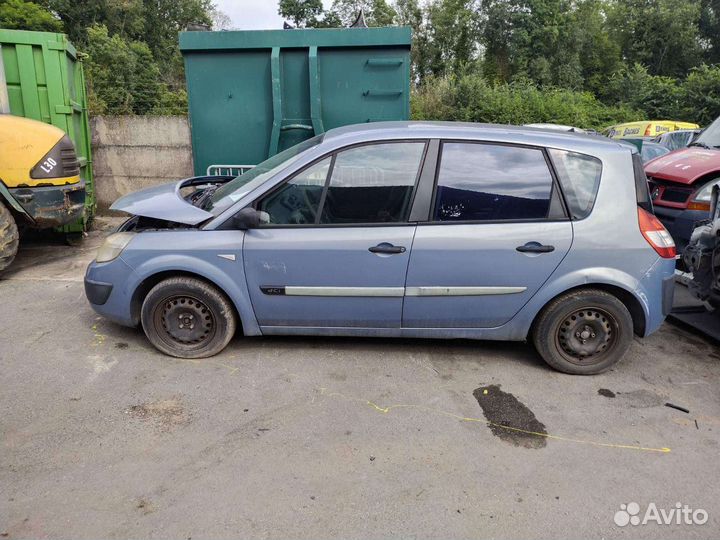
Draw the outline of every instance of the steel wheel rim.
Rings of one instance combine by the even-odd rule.
[[[564,317],[555,331],[555,341],[558,350],[566,360],[576,365],[585,366],[593,365],[603,362],[613,351],[618,341],[620,330],[616,319],[607,310],[597,307],[587,307],[573,310]]]
[[[156,305],[153,316],[155,327],[161,339],[171,347],[186,350],[194,350],[202,348],[213,339],[217,330],[217,321],[212,311],[203,301],[192,295],[181,294],[166,297]]]

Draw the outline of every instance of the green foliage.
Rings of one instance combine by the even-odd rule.
[[[86,50],[85,70],[88,88],[89,107],[91,114],[146,114],[153,110],[160,98],[159,69],[153,60],[151,51],[145,43],[125,40],[118,35],[110,36],[105,25],[94,25],[87,29],[88,43]]]
[[[720,0],[701,0],[701,10],[699,24],[699,30],[701,38],[707,45],[704,52],[705,61],[710,64],[720,63]]]
[[[682,100],[684,117],[691,118],[701,125],[706,126],[716,118],[720,117],[720,65],[711,66],[703,65],[693,69],[684,82],[682,86],[683,95]]]
[[[150,114],[157,115],[186,115],[188,108],[188,99],[186,89],[179,89],[174,91],[170,90],[164,84],[160,86],[160,95],[158,100],[150,112]]]
[[[349,26],[354,22],[361,8],[364,13],[366,22],[370,27],[389,26],[394,24],[395,17],[397,16],[395,9],[384,0],[334,0],[332,6],[331,11],[336,14],[343,26]]]
[[[612,0],[608,5],[608,31],[612,38],[619,43],[624,57],[629,64],[639,63],[647,67],[649,72],[654,75],[683,76],[694,66],[698,64],[701,58],[699,35],[699,26],[701,11],[701,0]]]
[[[635,109],[644,111],[648,119],[678,119],[682,116],[681,107],[681,88],[676,79],[664,76],[651,75],[645,67],[640,64],[636,64],[630,68],[624,67],[613,75],[608,84],[607,91],[614,101],[625,104]]]
[[[312,26],[313,24],[323,12],[323,7],[322,0],[280,0],[278,7],[278,14],[284,18],[289,20],[297,27],[302,28],[308,26]]]
[[[480,75],[468,75],[459,77],[430,78],[413,93],[411,102],[412,118],[416,120],[444,120],[516,124],[543,122],[557,123],[589,128],[600,129],[608,125],[641,118],[643,114],[626,106],[613,106],[605,105],[588,92],[549,87],[541,88],[528,81],[520,81],[512,83],[489,83]]]
[[[0,0],[0,28],[40,31],[57,32],[62,32],[62,23],[45,8],[33,2],[22,0]]]
[[[428,5],[427,43],[430,49],[427,53],[428,63],[428,75],[441,76],[452,73],[458,75],[472,70],[477,58],[478,48],[476,37],[479,30],[478,0],[439,0]]]

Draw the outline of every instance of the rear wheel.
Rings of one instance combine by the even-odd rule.
[[[566,293],[553,301],[542,311],[534,328],[532,338],[536,348],[544,360],[552,367],[563,372],[573,374],[596,374],[608,369],[622,358],[632,342],[633,328],[632,317],[623,303],[614,296],[603,291],[594,289],[587,289]]]
[[[144,300],[141,311],[142,326],[150,342],[159,350],[169,355],[181,358],[203,358],[212,356],[222,351],[232,338],[236,328],[236,317],[232,304],[218,289],[199,279],[187,277],[176,277],[162,281],[152,288]]]
[[[0,271],[5,269],[11,264],[15,257],[18,249],[19,241],[19,233],[17,225],[11,213],[4,204],[0,201]]]

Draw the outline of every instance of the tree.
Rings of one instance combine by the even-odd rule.
[[[323,7],[322,0],[280,0],[278,8],[278,14],[284,18],[290,20],[297,27],[301,28],[314,25],[312,23],[317,22],[318,18],[323,12]]]
[[[526,78],[542,85],[556,85],[568,88],[581,88],[583,84],[582,70],[579,51],[580,37],[574,4],[571,0],[489,0],[486,4],[487,14],[483,35],[485,50],[484,68],[487,75],[492,79],[504,82]]]
[[[183,66],[181,57],[178,47],[178,33],[183,30],[191,23],[199,23],[212,27],[210,15],[213,5],[211,0],[144,0],[144,25],[142,39],[149,47],[159,65],[172,64],[172,68],[175,73],[182,73]],[[123,0],[113,0],[122,2]]]
[[[479,15],[478,0],[440,0],[428,5],[428,37],[428,56],[429,72],[436,75],[454,74],[458,75],[471,70],[475,67],[478,56],[481,19]]]
[[[100,24],[106,27],[110,35],[119,34],[122,38],[140,39],[144,29],[144,9],[143,0],[96,0],[80,2],[76,0],[43,0],[45,6],[62,20],[65,32],[74,44],[81,47],[88,42],[88,29],[94,25]]]
[[[153,110],[160,101],[161,94],[160,79],[160,71],[157,64],[153,59],[151,50],[144,42],[123,40],[119,35],[110,36],[106,27],[102,25],[95,25],[87,29],[88,43],[86,49],[87,56],[85,64],[88,87],[88,100],[91,114],[147,114]]]
[[[689,118],[705,126],[720,116],[720,65],[712,66],[702,65],[693,69],[682,85],[682,110],[683,118]]]
[[[676,79],[669,77],[650,74],[647,68],[640,64],[636,64],[629,68],[623,68],[608,81],[607,85],[614,102],[621,103],[638,110],[643,110],[647,118],[654,119],[679,119],[683,116],[680,110],[681,90]]]
[[[37,31],[62,32],[62,22],[55,17],[45,8],[33,2],[22,0],[0,0],[0,27],[10,29],[32,30]]]
[[[419,83],[429,71],[429,43],[428,32],[425,17],[425,12],[417,0],[396,0],[394,7],[396,15],[395,23],[399,26],[410,26],[412,30],[411,65],[411,77],[414,82]]]
[[[650,74],[678,77],[684,76],[691,68],[698,65],[701,58],[699,26],[701,10],[700,0],[611,0],[608,4],[608,30],[611,37],[620,45],[623,56],[629,64],[639,63],[647,67]]]
[[[622,61],[620,53],[620,46],[610,38],[607,27],[607,19],[605,11],[606,0],[580,0],[576,6],[574,20],[577,27],[577,47],[581,69],[581,75],[584,82],[584,88],[592,92],[597,96],[603,98],[609,98],[607,80],[622,67]]]
[[[705,58],[707,62],[713,64],[720,63],[720,0],[702,0],[699,27],[701,38],[705,41],[706,45],[704,52]]]
[[[384,0],[334,0],[331,9],[339,18],[344,26],[350,26],[355,20],[361,9],[363,10],[367,24],[372,27],[385,26],[389,26],[394,24],[394,20],[397,15],[395,9]]]

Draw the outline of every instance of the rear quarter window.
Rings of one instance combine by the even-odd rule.
[[[572,219],[578,220],[587,217],[592,211],[599,187],[602,170],[602,164],[600,160],[594,157],[579,153],[555,149],[549,149],[549,153],[558,176]]]

